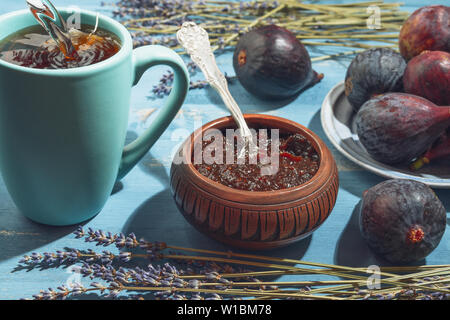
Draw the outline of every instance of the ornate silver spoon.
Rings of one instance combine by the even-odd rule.
[[[44,28],[49,34],[61,49],[65,50],[64,54],[69,57],[72,57],[77,53],[70,39],[67,35],[67,26],[65,21],[56,9],[52,3],[48,0],[26,0],[27,3],[33,15],[36,19]]]
[[[252,134],[247,124],[239,107],[229,91],[227,81],[225,77],[219,69],[216,63],[214,55],[211,48],[207,32],[201,27],[192,22],[185,22],[177,33],[178,42],[183,46],[192,59],[201,70],[205,76],[207,81],[219,94],[235,120],[240,130],[240,134],[249,143],[249,152],[252,153],[257,151],[256,144],[254,141]]]

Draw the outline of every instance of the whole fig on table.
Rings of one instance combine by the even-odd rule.
[[[286,29],[275,25],[268,25],[251,30],[243,35],[236,46],[233,57],[233,66],[239,81],[245,89],[256,96],[265,99],[286,99],[315,84],[323,78],[322,74],[318,74],[312,69],[310,56],[301,42],[297,39],[295,35]]]
[[[450,53],[441,51],[425,51],[409,61],[406,68],[403,79],[404,88],[405,92],[417,95],[427,99],[438,105],[450,105]]]
[[[399,46],[400,52],[405,59],[409,60],[426,50],[450,52],[450,7],[441,5],[434,5],[432,6],[426,6],[417,10],[404,22],[399,35]]]
[[[406,63],[402,56],[397,52],[388,48],[373,48],[360,53],[353,59],[347,70],[345,78],[345,95],[355,111],[358,111],[361,106],[369,99],[376,95],[388,92],[397,92],[403,90],[402,79],[404,71],[406,67]]]
[[[402,93],[388,93],[376,97],[366,102],[356,114],[356,130],[360,141],[371,156],[376,160],[387,164],[408,163],[426,151],[450,125],[450,107],[440,107],[425,99],[414,95]]]
[[[360,213],[360,231],[371,249],[393,263],[407,263],[421,260],[431,253],[438,245],[445,231],[446,225],[446,211],[443,205],[431,188],[422,183],[411,180],[393,179],[381,183],[369,189],[364,193]]]

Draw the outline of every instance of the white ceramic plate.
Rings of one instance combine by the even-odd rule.
[[[432,187],[439,188],[450,188],[450,165],[437,162],[424,167],[416,172],[409,170],[407,166],[392,166],[381,163],[371,158],[360,142],[355,129],[355,114],[344,93],[344,83],[342,82],[331,89],[327,95],[322,105],[321,114],[321,120],[324,131],[333,145],[348,159],[362,167],[374,173],[387,178],[394,178],[413,179],[424,183]]]

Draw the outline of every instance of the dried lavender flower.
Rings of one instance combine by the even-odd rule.
[[[191,260],[180,260],[176,252],[170,252],[169,256],[175,263],[158,260],[157,264],[151,263],[145,267],[133,266],[117,266],[118,263],[129,263],[137,254],[125,251],[116,254],[107,250],[97,252],[91,249],[81,250],[67,248],[55,252],[33,253],[25,256],[20,260],[20,264],[31,265],[45,263],[55,264],[62,262],[69,264],[79,263],[76,267],[78,273],[93,280],[89,287],[84,287],[80,282],[69,286],[62,285],[54,289],[41,290],[38,294],[33,295],[33,299],[44,300],[66,299],[71,296],[84,294],[88,292],[97,292],[103,297],[108,298],[143,299],[142,292],[151,292],[156,299],[183,300],[190,299],[203,300],[242,299],[241,295],[227,296],[231,288],[233,293],[240,292],[250,294],[254,294],[258,297],[257,293],[267,296],[285,292],[284,288],[267,283],[252,275],[248,269],[243,267],[233,267],[229,265],[212,261],[196,261],[193,256]],[[426,287],[427,282],[445,281],[449,274],[441,274],[424,278],[419,281],[414,280],[416,284],[422,283],[422,287],[416,288],[408,283],[409,288],[396,289],[391,291],[363,290],[359,289],[359,285],[354,287],[358,299],[382,300],[405,299],[438,300],[450,299],[450,295],[434,284],[430,284]],[[178,248],[169,246],[163,242],[150,242],[143,239],[137,240],[136,235],[132,233],[126,237],[123,233],[115,234],[89,228],[85,231],[80,227],[74,232],[75,238],[105,247],[112,246],[118,249],[134,249],[152,253],[158,257],[165,257],[160,251],[170,248]],[[311,298],[300,298],[296,296],[287,296],[293,299],[311,299],[315,296],[313,287],[298,285],[297,290],[298,294],[311,294]],[[255,283],[244,287],[234,287],[241,280]],[[231,279],[227,278],[224,274],[231,274],[236,272],[245,274]],[[343,290],[337,297],[353,297],[354,293],[347,293]],[[233,255],[225,253],[229,258]],[[197,275],[195,279],[189,275]],[[449,288],[448,284],[441,288]],[[194,249],[185,249],[189,251]]]

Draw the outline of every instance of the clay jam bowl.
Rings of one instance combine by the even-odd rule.
[[[215,120],[203,126],[192,134],[183,144],[178,151],[179,158],[172,163],[170,176],[171,190],[177,206],[187,221],[203,233],[214,239],[234,247],[249,249],[269,249],[284,246],[300,240],[308,236],[322,224],[329,215],[333,208],[336,200],[339,185],[337,167],[331,152],[320,138],[306,127],[286,119],[272,116],[255,114],[246,114],[245,118],[250,128],[263,127],[277,129],[282,133],[299,133],[306,137],[316,150],[320,158],[320,166],[313,178],[300,186],[273,191],[245,191],[225,186],[202,175],[197,171],[191,162],[194,143],[202,138],[203,132],[209,129],[218,129],[235,128],[235,121],[230,117],[226,117]]]

